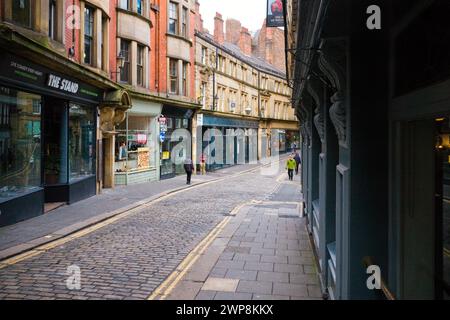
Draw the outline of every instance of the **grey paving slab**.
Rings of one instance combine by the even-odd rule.
[[[257,271],[240,270],[232,269],[228,269],[225,275],[225,278],[239,279],[242,280],[256,280],[257,276]]]
[[[252,293],[257,294],[271,294],[272,292],[273,283],[271,282],[256,281],[252,281],[240,280],[236,292]]]
[[[252,294],[248,293],[241,293],[233,292],[235,293],[225,292],[217,292],[214,298],[214,300],[252,300]]]

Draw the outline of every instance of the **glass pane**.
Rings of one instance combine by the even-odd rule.
[[[124,9],[129,10],[129,0],[120,0],[119,4],[120,8]]]
[[[12,20],[16,23],[20,24],[26,27],[30,27],[31,25],[30,3],[30,1],[28,0],[15,0],[13,1],[12,2]]]
[[[95,173],[95,130],[94,113],[92,108],[73,104],[71,104],[69,110],[69,155],[70,177],[71,181],[89,176]]]
[[[44,183],[47,185],[64,184],[68,182],[68,152],[67,137],[68,133],[67,122],[67,105],[65,101],[56,99],[46,98],[44,112]]]
[[[41,96],[30,94],[25,92],[13,90],[5,87],[0,87],[0,202],[4,201],[30,191],[34,190],[41,185]]]
[[[442,296],[445,299],[450,299],[450,123],[448,118],[435,119],[439,133],[437,143],[437,148],[438,154],[442,160],[442,171],[440,171],[442,175],[441,179],[442,183],[442,191],[437,190],[438,193],[442,192],[442,216],[437,218],[442,220],[442,227],[438,228],[442,231],[441,244],[438,244],[438,251],[443,250],[437,254],[442,256],[442,265],[437,267],[437,272],[441,274],[442,280],[441,284],[443,289]]]

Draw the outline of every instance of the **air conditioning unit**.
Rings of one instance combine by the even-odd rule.
[[[250,114],[252,110],[250,105],[247,105],[247,108],[246,106],[245,111],[247,114],[248,116]]]

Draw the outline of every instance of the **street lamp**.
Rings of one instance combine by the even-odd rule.
[[[111,73],[111,77],[112,79],[112,74],[120,74],[125,64],[125,55],[123,51],[120,51],[119,54],[116,59],[117,63],[117,68],[118,66],[119,71],[112,71]],[[116,77],[116,82],[117,80],[117,75]]]

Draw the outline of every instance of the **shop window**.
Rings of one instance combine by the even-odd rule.
[[[178,94],[178,61],[174,59],[169,59],[169,63],[170,83],[170,93],[174,94]]]
[[[72,181],[93,175],[95,172],[95,152],[96,130],[94,118],[94,113],[92,108],[74,104],[70,104],[69,111],[69,164],[70,180]]]
[[[123,67],[120,72],[120,78],[121,82],[130,83],[130,49],[131,45],[129,41],[122,39],[121,40],[121,53],[125,58],[124,66]]]
[[[0,203],[10,199],[35,190],[41,185],[41,112],[37,113],[38,109],[34,107],[41,102],[41,97],[36,95],[3,87],[0,87]]]
[[[13,22],[29,28],[31,27],[31,1],[29,0],[22,0],[18,1],[12,1],[12,20]]]
[[[140,45],[138,45],[137,50],[137,84],[140,86],[144,86],[144,53],[145,47]]]
[[[84,18],[84,63],[88,64],[92,64],[93,62],[93,35],[94,13],[94,9],[90,7],[85,7]]]
[[[182,9],[182,24],[181,35],[186,38],[187,37],[187,33],[188,15],[188,9],[184,7]]]
[[[144,171],[156,166],[156,160],[152,155],[151,150],[152,146],[151,142],[152,137],[151,130],[151,116],[135,116],[129,115],[125,121],[119,125],[116,143],[116,163],[115,168],[117,173],[129,172]]]
[[[169,5],[169,33],[176,35],[178,34],[178,4],[174,3],[175,2],[170,2]]]

